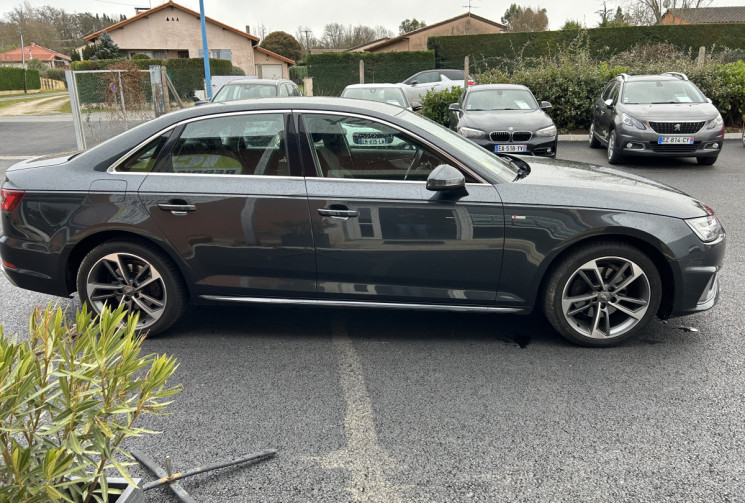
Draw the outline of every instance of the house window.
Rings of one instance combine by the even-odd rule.
[[[157,50],[155,51],[154,52],[154,59],[166,59],[167,57],[167,51],[165,50]]]
[[[180,59],[185,59],[189,58],[189,52],[188,50],[184,50],[182,51],[178,51],[177,56]]]
[[[229,49],[210,49],[210,57],[214,59],[223,59],[232,61],[232,51]],[[199,49],[199,58],[203,57],[203,49]]]

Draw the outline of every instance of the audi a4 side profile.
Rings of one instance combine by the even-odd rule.
[[[161,116],[82,153],[25,160],[9,168],[2,186],[2,230],[0,252],[4,274],[18,287],[60,296],[77,295],[97,313],[106,305],[122,306],[139,315],[138,329],[153,334],[167,330],[191,303],[262,303],[510,313],[542,312],[560,334],[579,345],[613,346],[643,330],[654,317],[666,318],[704,311],[717,304],[726,233],[711,208],[667,185],[609,168],[552,159],[499,156],[413,112],[383,103],[337,98],[289,98],[210,104]]]

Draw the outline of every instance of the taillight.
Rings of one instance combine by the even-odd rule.
[[[475,81],[470,79],[468,81],[468,85],[471,86],[475,85]]]
[[[0,190],[1,202],[0,209],[4,212],[11,212],[15,210],[19,204],[25,193],[24,191],[19,191],[3,189]]]

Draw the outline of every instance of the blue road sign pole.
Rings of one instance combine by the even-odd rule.
[[[209,62],[209,53],[206,30],[206,25],[204,11],[204,4],[203,0],[199,0],[200,9],[201,27],[202,33],[203,51],[204,69],[207,99],[211,99],[212,95],[211,76]]]

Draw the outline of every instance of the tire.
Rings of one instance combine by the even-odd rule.
[[[543,311],[548,321],[565,338],[579,345],[594,347],[605,347],[617,344],[634,336],[648,324],[656,314],[661,301],[662,287],[659,272],[649,257],[637,248],[622,242],[609,241],[588,245],[571,253],[553,267],[543,292]]]
[[[612,130],[609,135],[607,148],[607,152],[608,160],[609,164],[613,165],[617,164],[621,162],[622,157],[617,146],[616,131]]]
[[[717,160],[718,156],[714,156],[714,157],[696,157],[698,164],[703,165],[714,165]]]
[[[135,240],[118,240],[101,244],[89,252],[82,261],[77,276],[77,288],[81,301],[87,304],[92,311],[99,315],[107,302],[113,309],[124,303],[129,312],[136,312],[140,314],[137,326],[139,332],[155,335],[166,330],[179,318],[184,309],[187,296],[183,280],[176,266],[155,246]]]
[[[588,143],[590,148],[599,148],[601,145],[600,141],[597,138],[594,133],[594,120],[591,124],[588,137]]]

